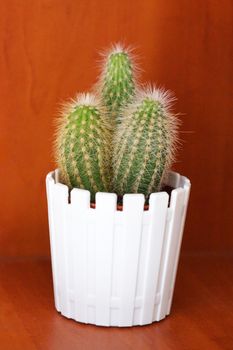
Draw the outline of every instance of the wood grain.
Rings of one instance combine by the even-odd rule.
[[[135,1],[123,0],[76,1],[70,0],[1,0],[0,5],[0,126],[0,193],[1,197],[0,214],[0,256],[40,256],[49,254],[49,246],[44,177],[48,171],[54,168],[52,153],[52,144],[54,128],[54,120],[60,103],[77,92],[88,90],[95,81],[98,70],[96,63],[98,50],[107,47],[112,42],[122,40],[137,47],[136,52],[141,53],[141,62],[145,70],[142,74],[142,81],[154,81],[176,92],[178,100],[175,110],[181,112],[183,145],[175,169],[190,177],[192,184],[191,203],[188,213],[184,247],[185,251],[229,251],[233,249],[233,241],[231,215],[233,207],[231,179],[233,175],[231,138],[232,122],[232,14],[233,2],[229,0],[216,1],[156,0]]]
[[[106,350],[128,350],[132,349],[137,350],[188,350],[231,350],[233,346],[232,328],[233,324],[233,303],[232,299],[233,285],[233,258],[229,256],[216,257],[190,256],[185,256],[181,260],[175,292],[174,302],[171,315],[161,322],[147,326],[121,329],[100,327],[81,324],[63,317],[54,309],[50,264],[48,260],[15,260],[1,261],[0,266],[1,283],[0,290],[1,309],[0,314],[0,338],[1,348],[5,350],[60,350],[65,349],[74,350]]]

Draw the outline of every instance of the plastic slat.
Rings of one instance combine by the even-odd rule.
[[[60,311],[60,305],[58,289],[58,271],[57,260],[58,258],[57,253],[56,231],[55,232],[54,215],[55,215],[54,210],[54,200],[53,202],[54,194],[54,190],[55,184],[52,172],[47,175],[46,180],[47,202],[48,208],[49,230],[50,241],[51,259],[52,268],[53,280],[54,298],[57,311]]]
[[[67,241],[69,233],[68,229],[67,220],[68,198],[68,187],[59,183],[54,185],[53,198],[53,211],[54,227],[56,238],[57,264],[58,285],[61,313],[70,318],[69,309],[69,297],[68,274],[69,273],[68,268],[69,268],[67,258]]]
[[[88,252],[87,237],[87,232],[88,216],[90,208],[90,192],[85,190],[77,189],[73,189],[71,192],[71,199],[72,237],[74,257],[74,288],[75,310],[75,319],[88,324],[87,309],[87,265],[87,256]]]
[[[115,216],[117,197],[115,194],[109,193],[97,193],[96,196],[95,222],[96,240],[96,324],[108,326],[110,323],[110,308],[111,296],[112,276],[113,254],[113,243],[115,220],[114,221]]]
[[[142,317],[141,324],[151,323],[153,318],[153,313],[156,295],[157,285],[158,280],[161,257],[163,243],[164,239],[166,219],[168,203],[168,194],[165,192],[161,192],[150,195],[149,212],[149,230],[148,243],[147,258],[145,270],[145,276],[144,287],[143,300]]]
[[[120,268],[122,277],[120,283],[120,300],[119,323],[120,326],[130,326],[133,322],[135,298],[135,295],[137,280],[138,265],[139,255],[143,216],[144,198],[143,194],[128,194],[123,196],[123,226],[124,234],[120,248],[122,251],[122,256]]]
[[[175,254],[175,261],[174,265],[173,274],[171,280],[170,294],[168,302],[167,310],[166,314],[169,314],[170,312],[175,283],[178,265],[179,258],[184,228],[188,204],[189,197],[190,191],[190,183],[188,180],[184,187],[185,192],[184,197],[183,209],[182,211],[179,225],[177,229],[178,229],[179,232],[179,227],[180,225],[180,230],[179,234],[177,238],[178,242],[177,243],[177,248]]]
[[[163,264],[161,268],[160,283],[160,288],[159,292],[161,295],[161,301],[157,309],[156,308],[155,320],[161,320],[167,315],[167,311],[171,290],[172,277],[176,269],[176,260],[179,255],[179,244],[181,232],[180,228],[183,212],[185,194],[185,190],[179,188],[172,191],[170,208],[171,210],[171,216],[167,224],[167,230],[166,241],[163,250],[164,257],[163,258]]]

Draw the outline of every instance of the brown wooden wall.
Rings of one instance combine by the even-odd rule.
[[[49,254],[49,248],[45,190],[45,174],[54,167],[52,149],[54,122],[59,103],[79,91],[85,91],[94,83],[98,70],[96,63],[98,56],[97,51],[116,41],[122,41],[137,47],[144,70],[142,81],[154,81],[174,91],[178,99],[175,110],[181,112],[183,149],[174,168],[189,177],[193,183],[183,247],[183,251],[202,252],[228,252],[233,250],[232,214],[233,210],[232,191],[232,86],[232,20],[233,2],[229,0],[133,0],[8,0],[1,0],[0,5],[0,188],[0,256],[41,256]]]

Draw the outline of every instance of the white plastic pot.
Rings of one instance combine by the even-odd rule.
[[[170,311],[185,218],[190,188],[190,180],[172,171],[169,175],[167,184],[175,189],[171,193],[169,206],[169,195],[165,192],[154,193],[150,195],[149,210],[144,211],[144,196],[140,194],[126,194],[123,198],[123,211],[116,210],[117,196],[112,193],[96,193],[96,209],[90,208],[90,195],[89,191],[78,189],[72,189],[69,199],[68,187],[59,182],[59,171],[48,173],[46,178],[53,277],[55,304],[56,308],[62,315],[80,322],[104,326],[123,326],[144,325],[163,319]]]

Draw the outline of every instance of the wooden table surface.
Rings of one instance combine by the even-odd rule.
[[[50,261],[44,259],[30,260],[6,260],[0,262],[0,349],[5,350],[29,349],[54,350],[66,349],[71,350],[75,349],[90,350],[119,350],[130,349],[147,350],[151,349],[162,350],[233,350],[233,256],[202,256],[183,256],[180,263],[175,291],[173,306],[171,315],[161,322],[147,326],[121,329],[117,328],[106,328],[80,324],[62,317],[54,308],[50,265]]]

